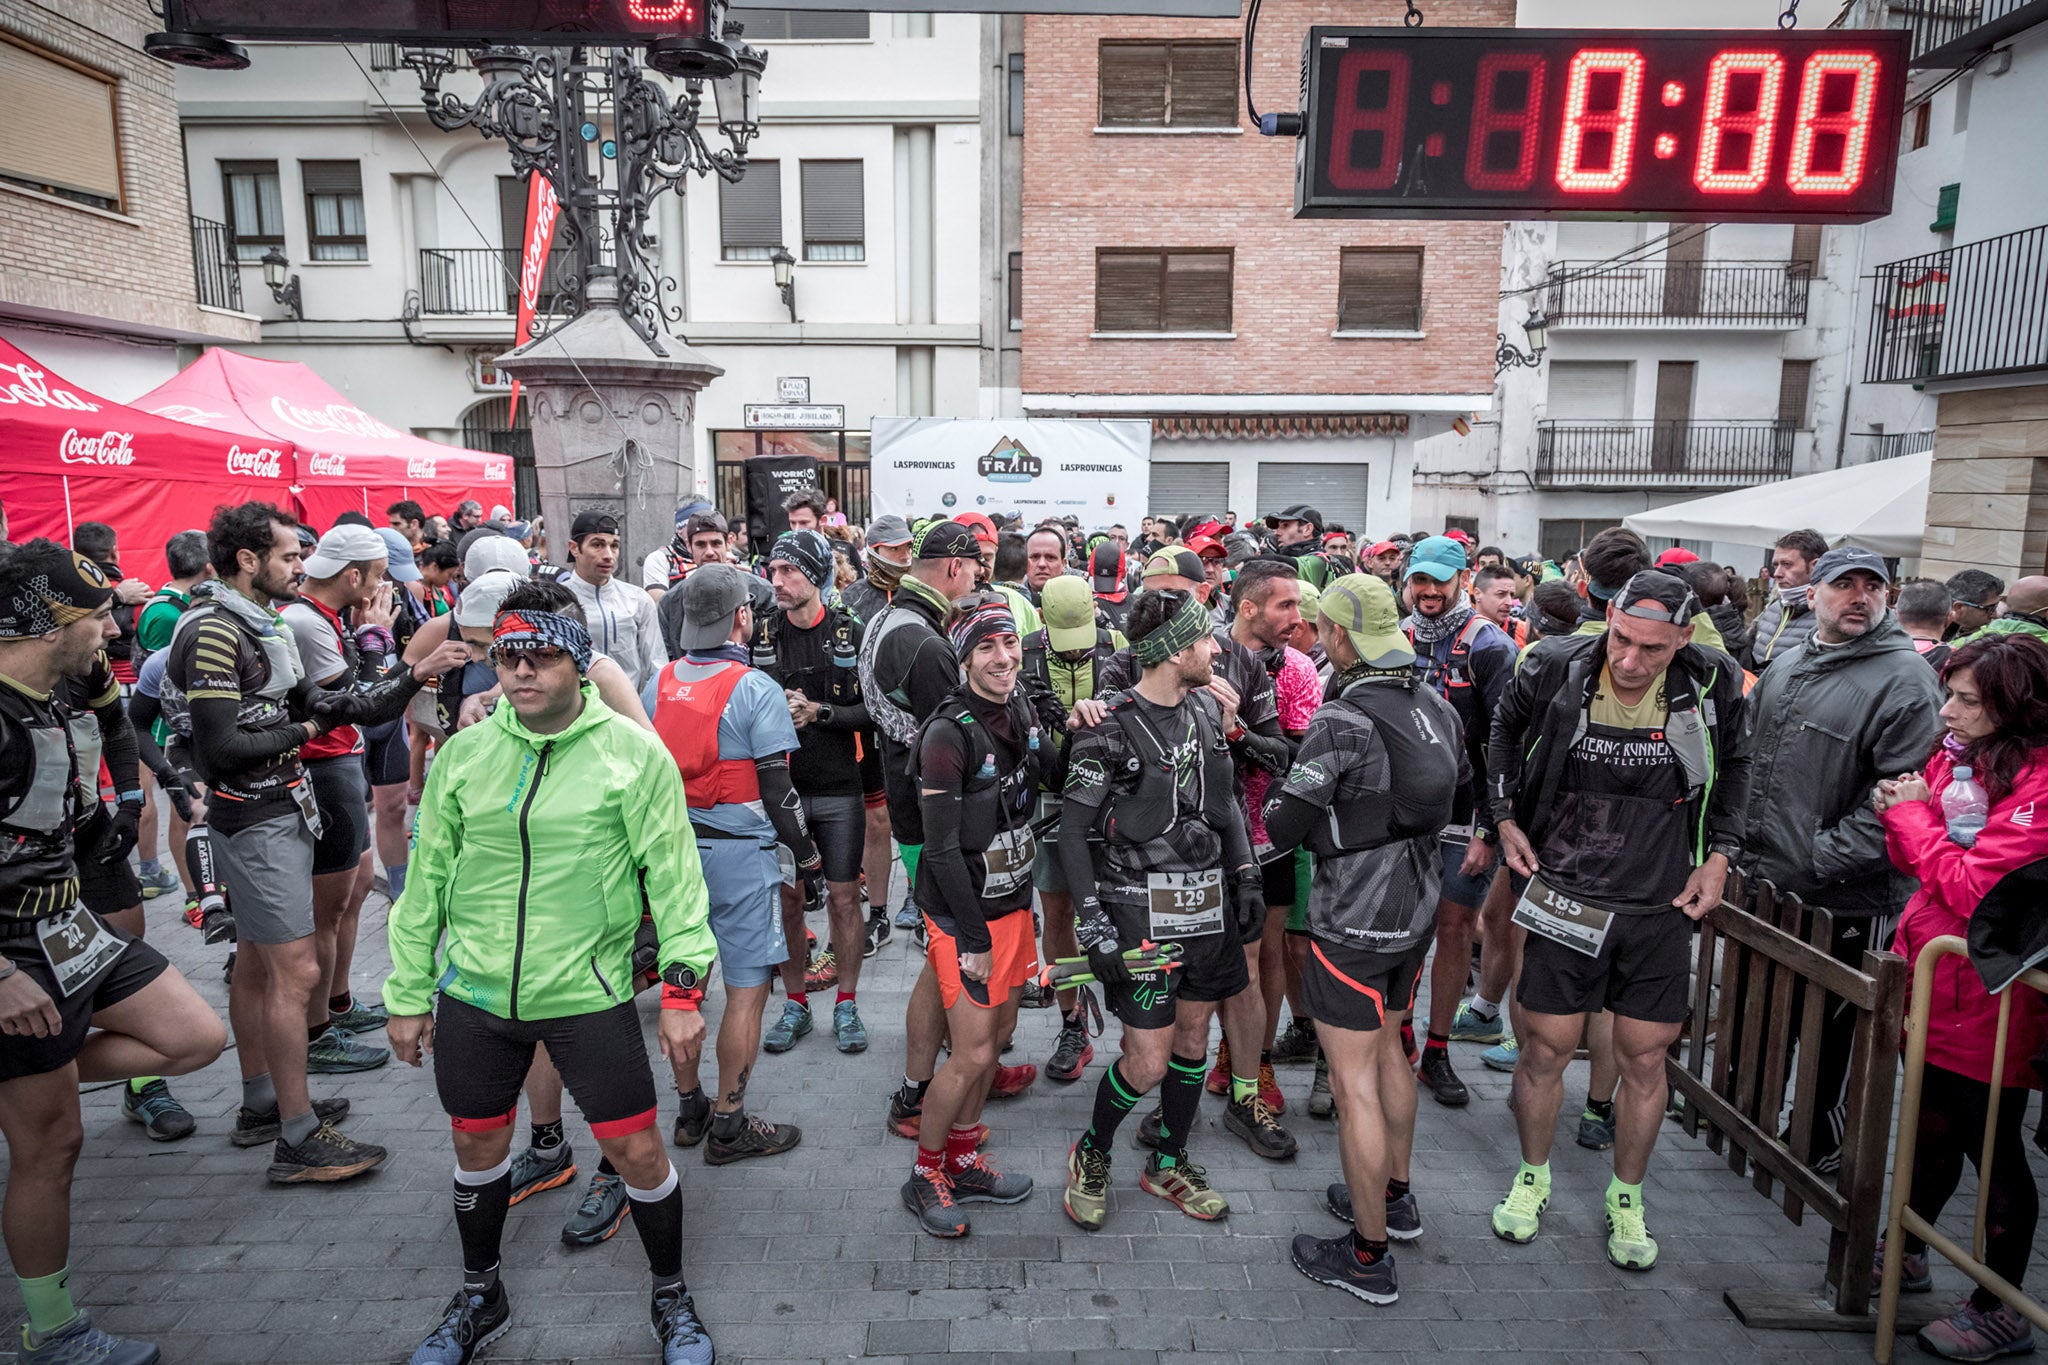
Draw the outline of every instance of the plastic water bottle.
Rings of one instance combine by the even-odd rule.
[[[1949,840],[1965,848],[1972,847],[1987,821],[1989,802],[1985,791],[1973,781],[1973,769],[1966,765],[1953,768],[1951,783],[1943,790],[1941,798]]]

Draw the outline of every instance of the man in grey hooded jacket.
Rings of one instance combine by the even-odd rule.
[[[1810,598],[1815,564],[1828,550],[1825,538],[1819,532],[1808,529],[1789,532],[1775,543],[1772,558],[1772,573],[1778,592],[1757,614],[1744,664],[1760,675],[1775,661],[1792,657],[1816,627]]]
[[[1810,579],[1813,633],[1764,672],[1745,709],[1753,761],[1738,863],[1746,877],[1769,879],[1778,889],[1833,913],[1832,956],[1859,968],[1864,951],[1883,948],[1914,883],[1894,870],[1869,795],[1879,778],[1918,769],[1941,740],[1940,687],[1885,604],[1889,575],[1883,559],[1869,550],[1844,547],[1820,555]],[[1854,1012],[1839,1006],[1825,1015],[1819,1041],[1818,1102],[1828,1110],[1817,1118],[1812,1160],[1822,1170],[1838,1159]]]

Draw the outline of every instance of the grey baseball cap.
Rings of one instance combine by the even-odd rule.
[[[1882,584],[1890,585],[1891,576],[1884,559],[1874,551],[1862,547],[1842,546],[1827,551],[1817,560],[1811,575],[1812,583],[1831,584],[1847,573],[1859,570],[1874,574]]]
[[[886,545],[891,546],[907,544],[914,538],[911,529],[903,517],[893,514],[885,514],[878,517],[867,527],[864,539],[867,545]]]
[[[684,650],[715,649],[727,643],[737,611],[750,603],[752,597],[747,574],[735,566],[714,563],[700,566],[690,572],[675,591],[681,594],[683,623],[678,633],[679,643]]]

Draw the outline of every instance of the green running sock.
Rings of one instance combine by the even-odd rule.
[[[1616,1203],[1619,1196],[1628,1196],[1635,1208],[1640,1209],[1643,1205],[1641,1183],[1631,1184],[1623,1182],[1616,1176],[1611,1180],[1606,1196],[1607,1202],[1611,1205]]]
[[[17,1281],[28,1316],[30,1329],[40,1337],[63,1328],[77,1318],[78,1312],[72,1301],[68,1285],[68,1265],[54,1274],[31,1279],[17,1277]]]
[[[132,1078],[128,1083],[130,1093],[139,1095],[145,1088],[161,1079],[161,1077],[149,1076]]]
[[[923,844],[904,844],[898,843],[898,851],[905,870],[906,879],[913,894],[922,853]]]
[[[1237,1076],[1233,1071],[1230,1077],[1230,1090],[1232,1104],[1248,1104],[1258,1094],[1258,1079],[1256,1075],[1249,1078]]]

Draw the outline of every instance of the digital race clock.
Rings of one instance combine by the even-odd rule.
[[[1312,27],[1305,41],[1303,133],[1297,144],[1297,216],[1457,218],[1566,217],[1725,221],[1856,222],[1890,212],[1909,39],[1904,30],[1593,31]]]
[[[546,42],[628,45],[662,37],[708,37],[709,0],[184,0],[174,6],[172,27],[182,32],[220,38],[309,42],[380,41],[426,45],[494,42],[537,45]]]

